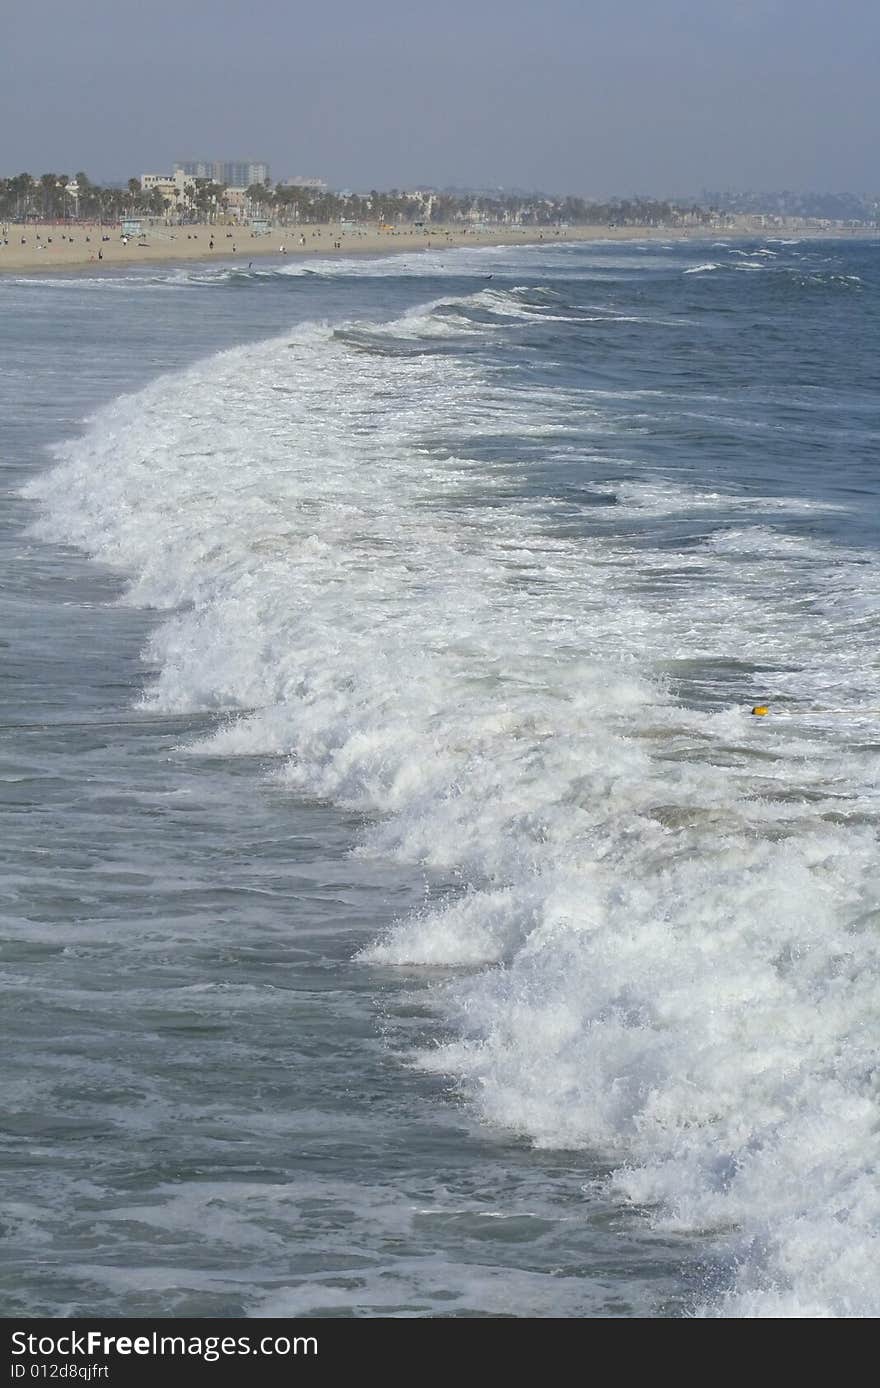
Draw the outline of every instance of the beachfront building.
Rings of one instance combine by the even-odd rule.
[[[248,195],[247,186],[241,187],[227,187],[224,194],[225,208],[228,218],[239,223],[247,221],[256,209]]]
[[[208,179],[228,187],[242,187],[246,188],[255,184],[266,185],[270,180],[270,172],[268,163],[254,160],[224,161],[191,160],[175,162],[175,173],[180,173],[192,179]]]
[[[170,175],[147,173],[141,175],[140,181],[142,191],[147,192],[158,191],[165,200],[175,209],[188,203],[195,186],[195,180],[180,171]]]
[[[328,186],[326,181],[317,177],[299,176],[285,179],[281,186],[288,188],[303,188],[312,189],[322,192],[327,192]]]

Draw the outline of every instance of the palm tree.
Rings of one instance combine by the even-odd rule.
[[[53,173],[44,173],[40,178],[40,184],[42,191],[42,217],[46,220],[54,209],[56,194],[57,176]]]
[[[76,216],[94,216],[99,212],[100,204],[100,190],[90,180],[87,174],[83,171],[79,171],[75,176],[75,181],[77,186],[76,207]]]
[[[11,194],[15,200],[16,211],[15,215],[18,221],[26,220],[30,209],[30,204],[35,188],[34,181],[28,173],[24,172],[11,179]]]
[[[56,188],[57,202],[56,209],[64,220],[67,220],[69,213],[69,203],[66,191],[68,185],[70,181],[69,176],[65,174],[59,174],[56,180]]]

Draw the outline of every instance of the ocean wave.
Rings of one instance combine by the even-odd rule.
[[[613,1189],[667,1230],[711,1235],[724,1292],[707,1296],[704,1315],[875,1315],[878,1156],[873,1057],[867,1038],[878,1007],[876,748],[796,722],[750,719],[747,704],[767,669],[788,705],[830,697],[859,708],[878,693],[862,630],[870,571],[863,556],[753,525],[716,525],[688,550],[630,545],[624,532],[585,541],[555,532],[541,501],[506,500],[501,479],[460,450],[435,451],[434,436],[553,430],[573,404],[563,391],[503,384],[468,355],[359,353],[349,334],[382,334],[389,340],[474,331],[499,333],[541,309],[496,288],[423,306],[386,325],[305,326],[279,340],[222,354],[103,409],[29,492],[43,504],[39,534],[76,545],[131,576],[126,601],[164,611],[148,653],[158,672],[143,701],[153,711],[243,710],[194,749],[224,755],[271,753],[286,787],[367,813],[360,853],[395,856],[456,875],[461,891],[399,923],[363,954],[364,964],[449,967],[461,975],[436,988],[452,1036],[416,1063],[454,1077],[486,1120],[548,1147],[584,1148],[614,1165]],[[617,483],[617,511],[714,507],[718,497],[671,485]],[[705,706],[675,694],[680,663],[704,662],[717,696]],[[467,327],[460,310],[487,314],[488,326]]]

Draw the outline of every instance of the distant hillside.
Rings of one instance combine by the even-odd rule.
[[[853,221],[880,224],[880,195],[845,193],[777,191],[773,192],[739,191],[720,192],[707,190],[702,193],[700,201],[725,213],[751,215],[776,215],[793,218],[815,218],[834,221]]]

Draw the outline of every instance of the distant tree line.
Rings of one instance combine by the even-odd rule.
[[[333,192],[317,188],[279,184],[272,188],[257,184],[247,190],[249,201],[267,216],[283,224],[346,221],[358,222],[377,221],[391,225],[419,223],[444,224],[483,221],[487,223],[548,227],[563,224],[656,226],[711,221],[711,213],[693,203],[685,206],[645,198],[615,199],[605,202],[590,202],[574,196],[558,197],[534,195],[420,191],[410,192],[373,190],[365,194]]]
[[[521,193],[422,190],[357,193],[330,191],[322,188],[278,183],[275,187],[256,183],[247,190],[246,216],[262,216],[283,225],[346,221],[385,223],[389,225],[477,223],[545,227],[562,225],[677,226],[717,225],[719,219],[735,215],[768,215],[880,224],[880,199],[851,194],[769,193],[705,193],[702,202],[660,200],[638,197],[591,201],[579,197]],[[81,171],[73,176],[48,172],[34,178],[28,172],[0,179],[0,218],[5,220],[46,219],[118,220],[122,216],[141,215],[204,221],[222,217],[230,207],[229,189],[209,179],[190,180],[182,197],[155,189],[142,190],[139,178],[130,178],[125,186],[100,186]]]
[[[121,217],[137,214],[158,217],[181,215],[204,218],[226,209],[226,188],[207,179],[193,179],[185,202],[175,202],[156,188],[143,191],[139,178],[130,178],[125,186],[102,186],[94,182],[81,170],[72,178],[66,174],[46,173],[36,178],[27,173],[0,179],[0,219],[22,221],[31,218],[50,220],[74,219],[116,221]]]
[[[93,183],[83,171],[70,178],[67,174],[45,173],[36,179],[26,172],[0,180],[0,216],[9,220],[24,220],[31,217],[57,221],[68,217],[114,220],[129,210],[133,201],[132,183],[136,184],[140,197],[140,180],[131,180],[127,188],[103,187]],[[75,186],[76,194],[68,190]]]
[[[368,193],[338,193],[315,187],[255,184],[247,190],[248,212],[285,225],[346,221],[385,223],[389,225],[469,223],[480,222],[542,227],[582,224],[644,226],[709,223],[711,214],[702,207],[641,198],[591,202],[578,197],[426,191],[410,192],[372,190]],[[27,173],[0,179],[0,217],[6,220],[47,219],[117,220],[122,216],[141,215],[209,220],[228,211],[228,188],[205,178],[192,181],[183,200],[173,200],[157,188],[142,190],[139,179],[131,178],[124,187],[96,185],[82,170],[72,178],[65,174],[45,173],[36,178]]]

